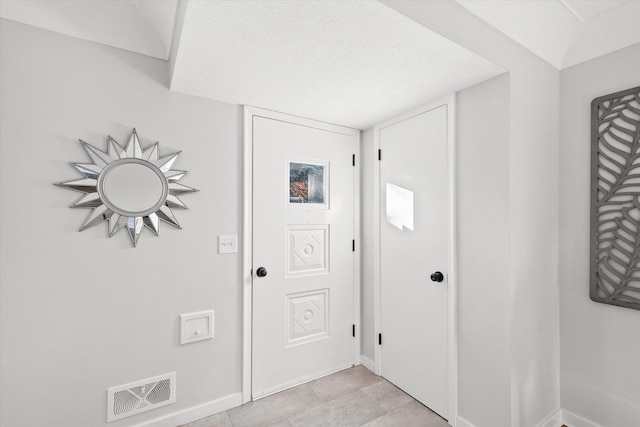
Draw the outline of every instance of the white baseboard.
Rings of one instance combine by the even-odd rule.
[[[562,410],[562,417],[563,423],[569,427],[603,427],[598,424],[594,422],[577,415],[567,410]]]
[[[225,397],[199,405],[179,411],[157,418],[134,425],[133,427],[174,427],[204,418],[229,409],[242,405],[242,393],[236,393]]]
[[[640,426],[640,402],[635,394],[629,391],[625,393],[616,393],[606,388],[600,383],[596,383],[593,378],[580,378],[563,373],[560,378],[561,390],[561,397],[565,424],[572,427],[631,426]],[[608,386],[612,387],[617,383],[613,382]]]
[[[551,414],[542,421],[537,427],[561,427],[563,423],[563,412],[560,408]],[[455,427],[476,427],[476,426],[462,417],[458,416],[456,419]],[[575,426],[578,427],[583,427],[581,426]]]
[[[465,419],[459,416],[455,418],[457,419],[456,420],[455,427],[477,427]]]
[[[374,361],[367,357],[363,355],[361,355],[360,358],[360,363],[365,367],[370,370],[370,371],[375,372],[375,365]]]
[[[536,426],[538,427],[561,427],[563,424],[563,411],[559,408],[547,417]]]
[[[603,427],[603,426],[584,418],[564,409],[559,409],[553,413],[540,423],[539,423],[537,427],[561,427],[563,424],[569,427]],[[457,416],[455,427],[476,427],[476,426],[460,416]]]

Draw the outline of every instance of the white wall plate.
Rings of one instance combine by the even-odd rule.
[[[210,310],[204,311],[180,315],[180,344],[184,344],[213,338],[214,314],[214,310]]]

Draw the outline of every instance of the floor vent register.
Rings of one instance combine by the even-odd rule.
[[[109,388],[107,391],[107,422],[113,421],[160,407],[174,403],[176,399],[176,372],[167,374],[134,382],[124,385]]]

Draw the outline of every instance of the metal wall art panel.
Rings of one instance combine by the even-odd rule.
[[[591,195],[591,263],[590,296],[593,301],[640,310],[640,86],[631,89],[611,94],[594,99],[591,106],[592,118],[591,122],[592,144]]]

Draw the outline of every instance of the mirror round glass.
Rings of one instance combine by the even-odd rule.
[[[149,162],[133,158],[113,162],[106,167],[99,177],[97,189],[104,204],[111,210],[121,215],[132,216],[144,216],[155,211],[165,203],[168,193],[168,187],[167,180],[159,169]]]

